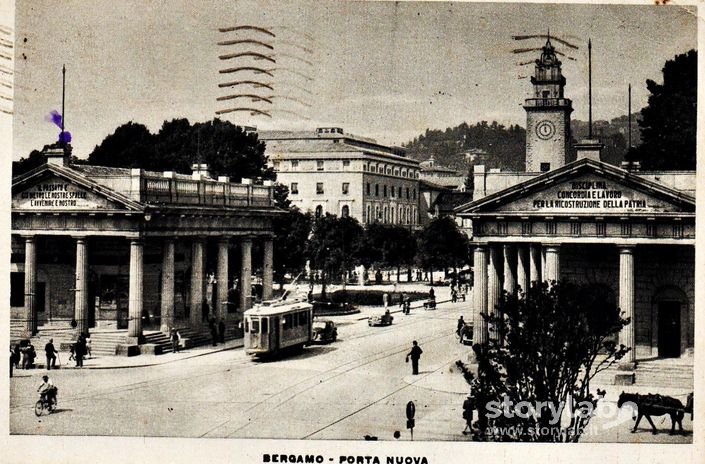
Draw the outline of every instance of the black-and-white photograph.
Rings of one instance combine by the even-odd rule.
[[[463,442],[497,456],[510,442],[664,444],[683,449],[698,441],[694,418],[696,355],[696,172],[698,7],[687,3],[602,4],[351,1],[16,0],[0,25],[0,117],[11,124],[7,182],[5,334],[9,346],[8,439],[40,447],[58,437],[208,439],[214,447],[233,439],[275,439],[270,451],[229,457],[228,462],[438,463],[447,462],[412,443]],[[289,448],[290,440],[324,441],[312,452]]]

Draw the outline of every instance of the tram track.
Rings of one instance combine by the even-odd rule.
[[[242,413],[246,414],[254,410],[261,410],[262,406],[267,406],[264,410],[269,411],[280,407],[313,387],[319,386],[348,373],[384,359],[404,353],[408,351],[408,347],[401,348],[395,347],[390,349],[340,364],[305,378],[296,383],[286,387],[275,394],[253,404]],[[442,329],[431,335],[416,337],[421,343],[430,343],[449,336],[454,332]],[[239,420],[247,421],[227,434],[231,436],[251,425],[252,421],[258,419],[256,414],[255,417],[243,418]],[[228,419],[215,426],[200,436],[205,437],[238,419]],[[359,339],[374,335],[381,335],[377,333],[368,333],[360,336],[344,339],[347,341]],[[391,394],[393,394],[410,385],[405,385]],[[429,320],[425,318],[417,322],[420,323]],[[385,398],[379,398],[376,402],[381,401]],[[375,404],[371,402],[367,407]],[[432,319],[441,319],[436,316]],[[326,428],[334,424],[330,423]],[[279,398],[274,402],[274,398]]]

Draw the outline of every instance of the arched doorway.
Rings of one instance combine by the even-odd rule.
[[[342,218],[346,218],[349,217],[349,206],[347,205],[342,206],[341,215]]]
[[[687,333],[683,326],[687,319],[687,314],[686,310],[688,306],[687,296],[683,290],[675,286],[668,286],[657,289],[652,299],[652,319],[653,323],[652,344],[656,349],[658,357],[672,358],[681,356],[683,344],[683,336]]]

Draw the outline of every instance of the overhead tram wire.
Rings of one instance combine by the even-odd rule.
[[[264,101],[271,104],[272,102],[271,97],[265,97],[254,94],[236,94],[234,95],[222,96],[215,99],[218,101],[223,101],[236,99],[241,98],[247,98],[252,99],[253,102],[260,101]]]
[[[248,30],[257,31],[268,35],[272,37],[277,37],[274,33],[267,29],[262,27],[247,25],[240,26],[219,28],[219,32],[231,32],[244,30]]]
[[[224,46],[247,44],[259,45],[269,49],[270,50],[274,50],[273,46],[267,43],[258,40],[250,39],[239,39],[237,40],[233,40],[221,41],[217,43],[217,45]]]
[[[224,74],[235,73],[245,71],[251,71],[255,73],[267,74],[271,77],[275,77],[272,73],[273,69],[269,70],[264,69],[255,67],[247,66],[231,68],[220,70],[219,71],[220,74]]]
[[[255,81],[246,80],[244,81],[237,81],[225,83],[218,84],[218,87],[222,88],[231,87],[242,85],[250,85],[256,88],[262,87],[266,88],[270,90],[275,90],[272,84]]]
[[[215,114],[219,115],[231,113],[236,112],[250,112],[250,115],[254,116],[259,115],[268,116],[266,117],[272,118],[271,114],[265,111],[260,110],[255,108],[249,108],[241,107],[243,108],[237,107],[239,108],[233,108],[222,110],[216,110]]]
[[[266,60],[272,63],[276,63],[276,60],[270,56],[255,52],[242,52],[238,53],[234,53],[222,55],[219,56],[219,59],[223,60],[236,59],[244,57],[252,57],[256,60]]]

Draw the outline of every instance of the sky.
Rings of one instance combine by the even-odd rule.
[[[550,34],[580,47],[575,49],[553,43],[575,59],[563,58],[566,97],[573,99],[574,119],[587,120],[587,38],[593,43],[593,119],[610,119],[627,113],[627,85],[631,83],[634,110],[647,104],[646,79],[661,81],[661,70],[666,60],[697,46],[695,8],[682,6],[416,2],[288,1],[250,1],[120,0],[73,1],[17,0],[15,14],[14,160],[57,140],[59,129],[47,118],[51,111],[61,111],[61,67],[66,64],[65,128],[72,133],[74,154],[83,158],[119,125],[131,121],[142,123],[155,132],[165,120],[184,117],[193,122],[211,120],[220,109],[254,108],[268,115],[244,111],[222,114],[220,118],[261,129],[309,129],[329,125],[391,145],[401,145],[429,128],[436,129],[484,120],[525,126],[526,115],[521,103],[530,96],[533,65],[518,64],[536,59],[539,52],[513,53],[513,49],[540,47],[546,39],[513,40],[512,36]],[[240,86],[220,89],[218,84],[249,79],[272,87]],[[239,98],[218,102],[218,97],[252,93],[270,101]],[[252,55],[220,60],[220,55],[254,52],[266,56],[258,60]],[[251,29],[222,32],[218,28],[256,25],[270,32]],[[222,74],[220,70],[253,66],[267,73],[244,70]],[[262,43],[217,44],[225,40],[255,40]]]

